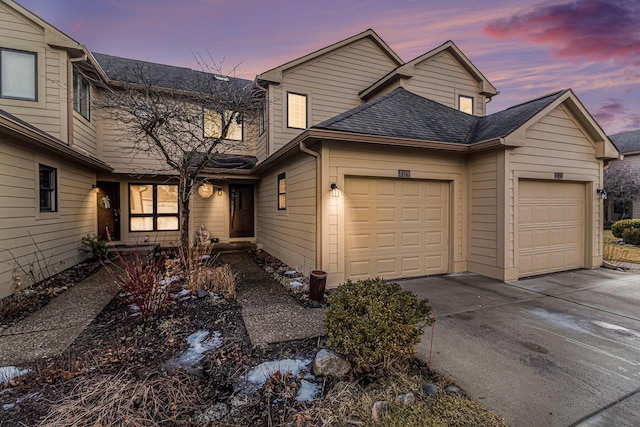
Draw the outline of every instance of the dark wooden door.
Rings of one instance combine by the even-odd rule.
[[[230,184],[229,188],[230,206],[230,238],[254,237],[254,186],[251,184]]]
[[[120,226],[119,183],[111,182],[97,182],[97,213],[98,231],[97,233],[100,238],[106,239],[106,229],[108,228],[112,240],[116,241],[120,239]]]

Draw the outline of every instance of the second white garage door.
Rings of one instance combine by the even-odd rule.
[[[580,183],[549,181],[519,180],[518,212],[518,246],[519,276],[522,277],[585,267],[585,185]]]
[[[395,278],[446,273],[449,271],[449,183],[445,181],[426,181],[376,178],[349,177],[345,179],[344,203],[346,219],[345,224],[345,247],[346,277],[352,279],[372,277]]]

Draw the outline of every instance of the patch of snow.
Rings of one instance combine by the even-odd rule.
[[[130,304],[128,307],[130,312],[135,313],[139,313],[140,311],[139,305],[138,307],[137,304]]]
[[[302,380],[295,400],[299,402],[305,402],[312,401],[320,391],[320,385],[306,380]]]
[[[294,270],[289,270],[291,271],[287,271],[283,273],[283,275],[288,276],[292,276],[298,273]]]
[[[173,300],[177,300],[178,299],[182,300],[191,299],[191,291],[188,289],[184,289],[178,293],[170,295]]]
[[[181,368],[189,370],[194,368],[203,358],[205,352],[212,350],[221,346],[222,342],[221,337],[221,333],[216,330],[208,341],[209,331],[204,330],[200,330],[188,336],[187,342],[191,347],[182,354],[182,355],[167,362],[166,365],[171,368]]]
[[[611,330],[624,333],[624,335],[637,337],[640,338],[640,334],[637,332],[618,325],[612,324],[606,322],[600,321],[590,321],[595,325],[605,329]]]
[[[291,287],[294,288],[298,288],[304,286],[304,284],[300,282],[296,281],[291,281],[290,284]]]
[[[174,282],[180,280],[180,276],[174,275],[175,276],[171,276],[168,281],[169,284]],[[167,280],[163,279],[161,279],[158,283],[161,285],[165,285],[167,284]]]
[[[311,363],[310,359],[299,360],[289,359],[282,359],[284,360],[268,361],[257,366],[247,374],[247,379],[250,383],[258,385],[263,385],[265,381],[278,371],[283,374],[290,373],[294,376],[298,375],[302,369],[306,367]]]
[[[13,366],[9,366],[5,367],[0,367],[0,384],[4,384],[7,383],[14,378],[28,373],[31,371],[28,369],[21,369],[17,367]]]
[[[15,403],[11,403],[7,404],[3,404],[2,407],[4,411],[7,411],[11,409],[15,406]]]

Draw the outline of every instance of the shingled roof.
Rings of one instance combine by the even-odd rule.
[[[621,154],[637,153],[640,152],[640,130],[635,130],[608,136],[610,140],[615,144]]]
[[[318,124],[314,128],[373,135],[449,143],[470,144],[505,137],[517,129],[565,93],[566,90],[553,93],[484,117],[473,116],[412,93],[402,88],[398,88],[388,94],[345,112]]]
[[[240,87],[251,85],[252,81],[238,78],[219,75],[202,71],[198,71],[187,68],[118,57],[110,55],[92,52],[92,54],[110,80],[125,83],[150,84],[156,87],[186,91],[196,91],[200,88],[203,81],[210,81],[229,82]]]

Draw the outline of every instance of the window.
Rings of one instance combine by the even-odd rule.
[[[79,113],[88,120],[90,119],[90,85],[86,78],[74,68],[73,73],[73,103],[74,111]]]
[[[277,178],[278,196],[278,210],[286,210],[286,180],[285,173],[280,173]]]
[[[0,49],[0,96],[4,98],[10,98],[34,101],[37,99],[37,88],[36,77],[37,57],[35,53],[5,49]]]
[[[242,141],[243,137],[243,124],[242,115],[239,113],[232,114],[229,110],[224,112],[224,124],[221,116],[218,112],[210,110],[204,110],[204,136],[207,138],[221,138],[222,132],[225,126],[228,126],[226,137],[223,139]]]
[[[56,192],[57,182],[56,169],[51,167],[40,164],[39,167],[39,187],[40,209],[41,212],[57,212],[57,197]]]
[[[459,95],[458,102],[458,110],[468,114],[473,114],[473,104],[474,100],[473,97],[461,95]]]
[[[130,216],[129,225],[130,231],[170,231],[179,230],[178,199],[178,185],[145,184],[129,185],[129,210]]]
[[[261,135],[266,129],[266,102],[267,101],[263,100],[259,108],[259,117],[258,115],[259,123],[259,134]]]
[[[287,127],[292,128],[303,129],[307,129],[307,96],[302,94],[293,93],[287,92]]]

